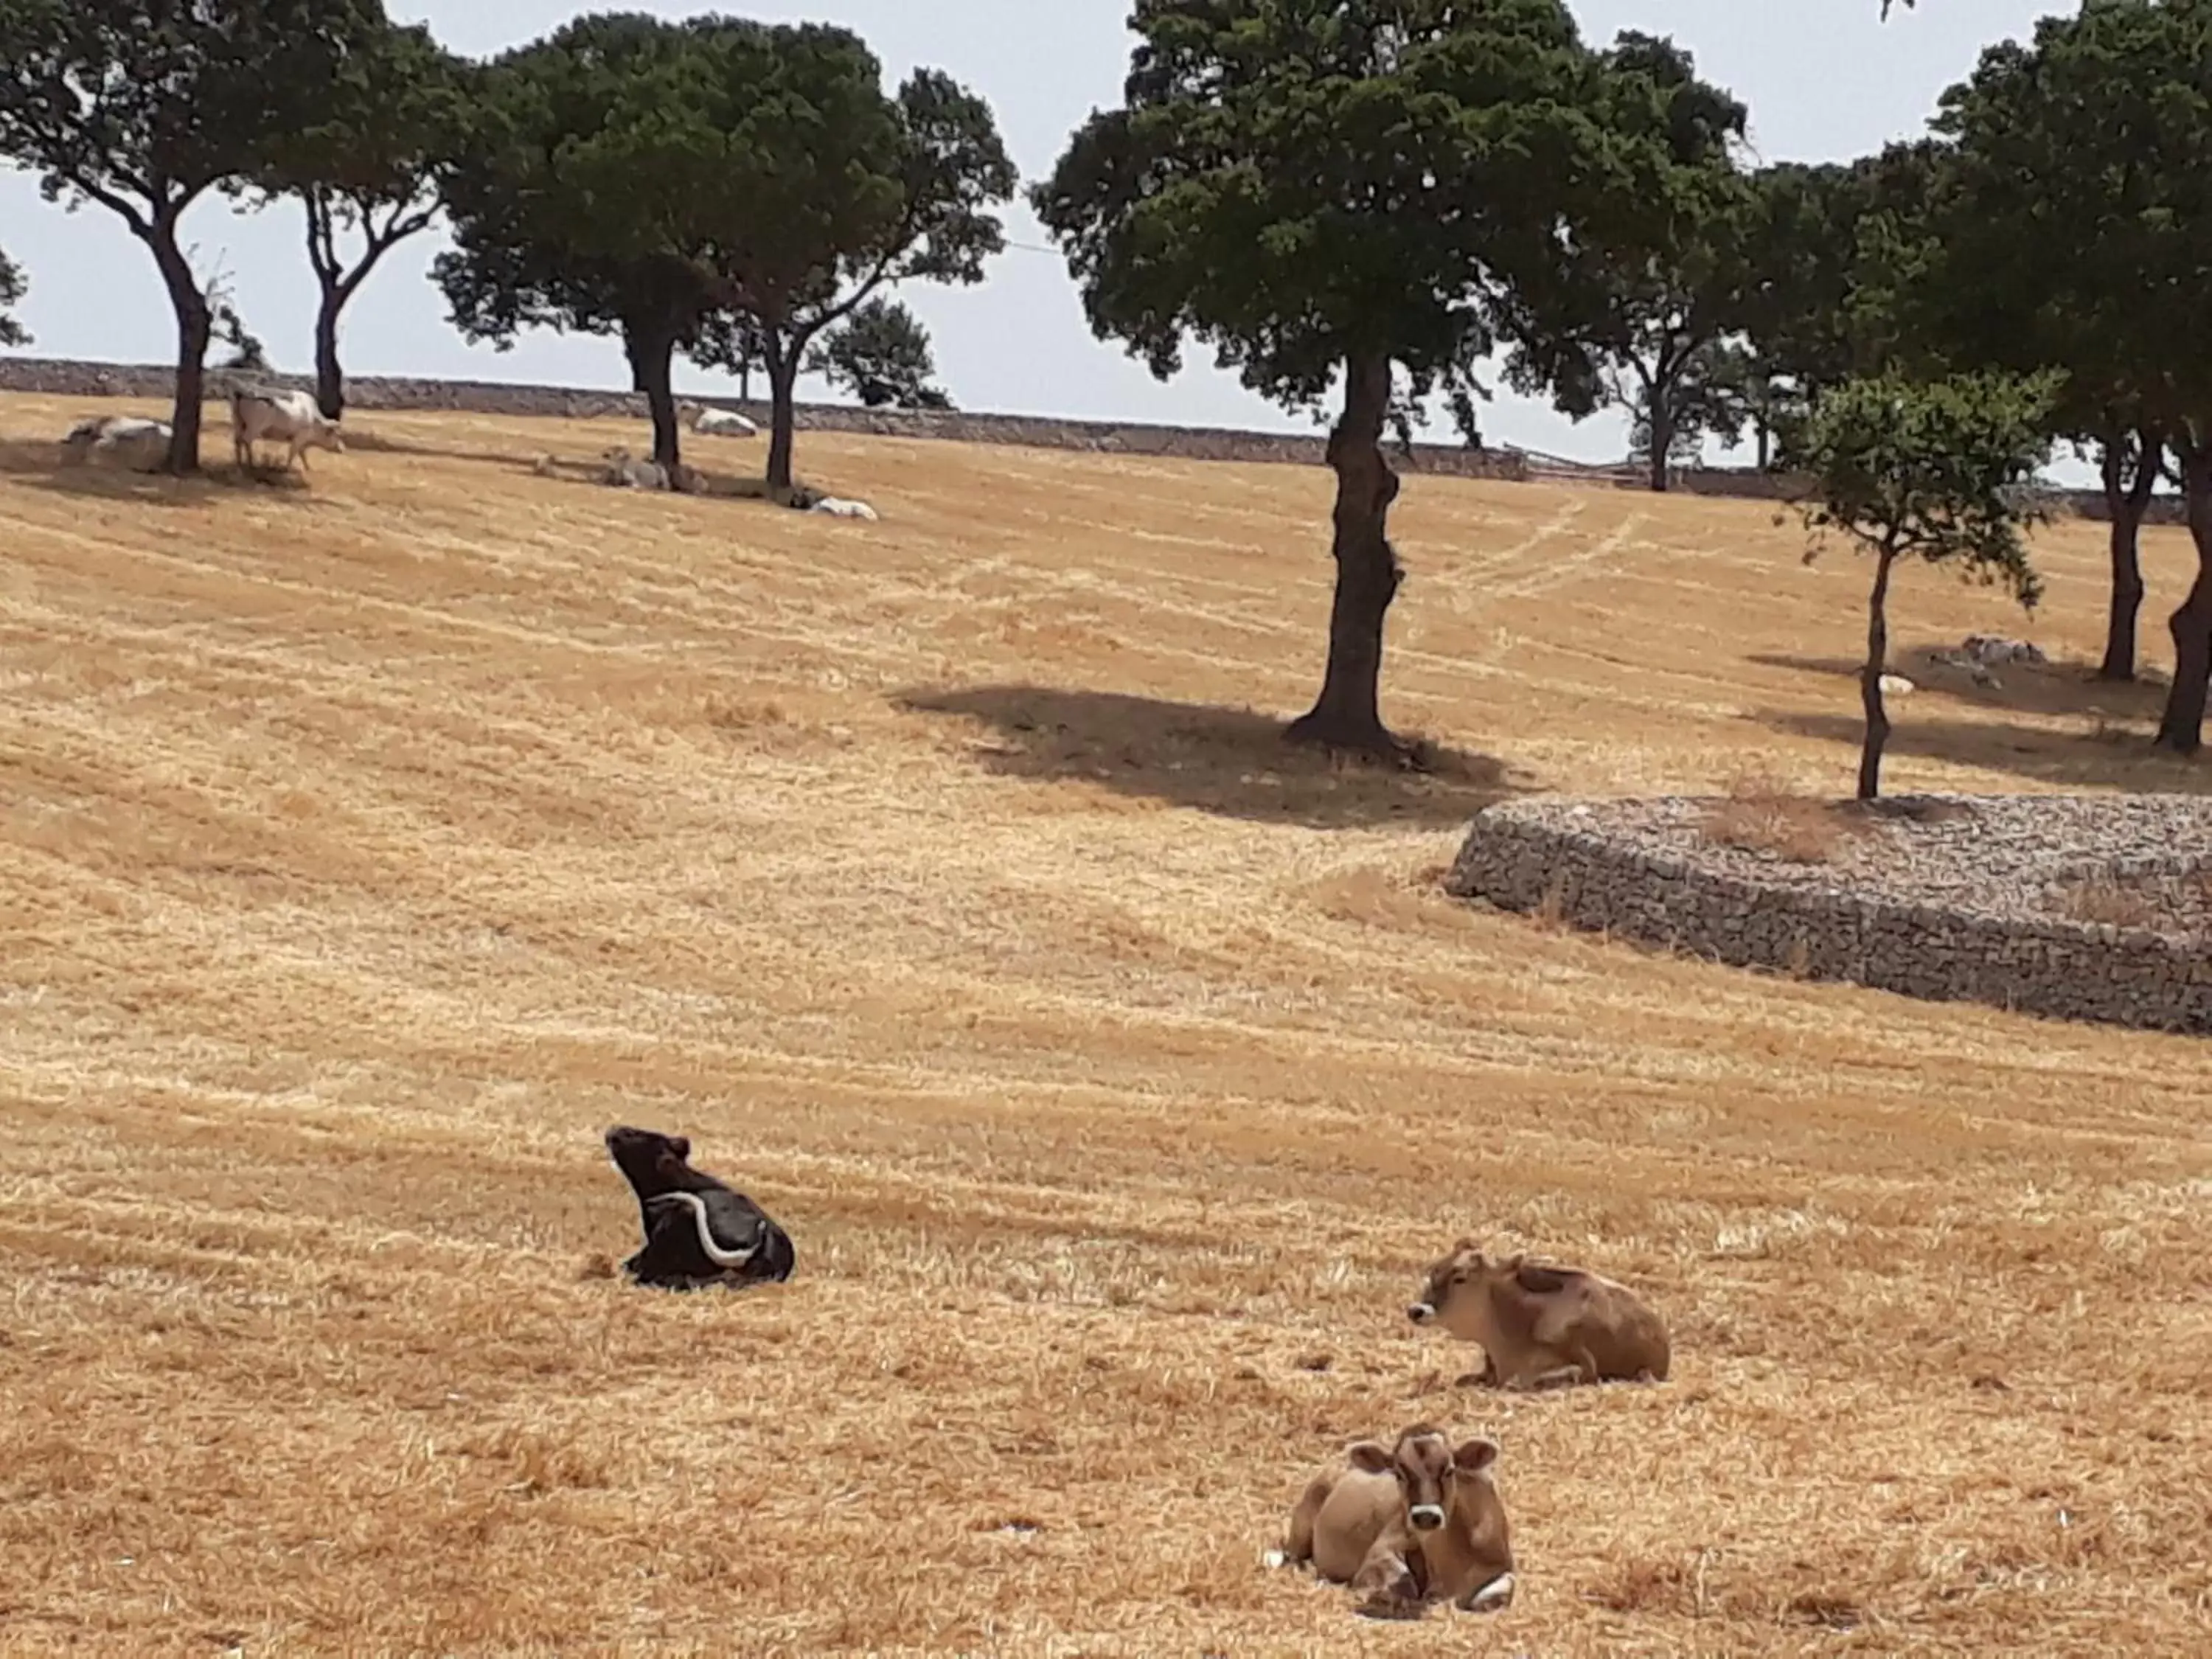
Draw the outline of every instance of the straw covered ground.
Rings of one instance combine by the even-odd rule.
[[[534,477],[531,459],[638,441],[626,427],[379,414],[302,489],[54,476],[49,457],[79,404],[0,398],[0,1644],[11,1652],[1337,1654],[2185,1653],[2212,1644],[2207,1051],[2202,1044],[1736,974],[1462,906],[1437,886],[1473,810],[1510,792],[1723,792],[1748,771],[1808,790],[1848,787],[1864,568],[1749,503],[1413,477],[1395,520],[1410,575],[1392,626],[1386,709],[1446,751],[1428,780],[1333,769],[1275,741],[1316,684],[1328,595],[1325,472],[805,435],[801,471],[883,509],[872,525]],[[1343,1592],[1260,1565],[1304,1478],[1348,1439],[1423,1419],[1496,1436],[1523,1576],[1511,1610],[1404,1626],[1358,1620]],[[2092,687],[2103,532],[2073,524],[2042,537],[2051,602],[2028,630],[2059,662],[1900,699],[1888,784],[1908,789],[2203,788],[2206,770],[2142,752],[2159,692]],[[1462,1232],[1587,1263],[1644,1289],[1674,1324],[1673,1382],[1510,1401],[1452,1387],[1473,1353],[1403,1316],[1425,1265]],[[597,1136],[614,1121],[674,1130],[792,1228],[799,1276],[743,1297],[651,1295],[605,1276],[636,1224]],[[1902,578],[1896,629],[1920,647],[2025,625],[1997,597],[1917,569]],[[2178,531],[2148,536],[2152,643],[2190,562]],[[758,445],[699,442],[710,470],[757,466]]]

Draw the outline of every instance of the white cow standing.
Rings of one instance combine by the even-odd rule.
[[[340,455],[347,453],[338,422],[323,416],[311,394],[297,390],[249,390],[239,387],[231,393],[231,410],[235,458],[242,469],[255,465],[254,446],[262,441],[281,441],[289,446],[285,468],[288,472],[295,465],[306,473],[305,450],[321,447]]]

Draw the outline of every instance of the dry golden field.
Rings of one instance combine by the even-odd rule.
[[[1328,590],[1326,472],[801,434],[801,472],[884,510],[873,526],[536,477],[529,460],[638,440],[624,425],[378,415],[304,487],[240,487],[212,408],[205,484],[51,472],[51,441],[88,404],[0,399],[0,1645],[122,1654],[2153,1654],[2212,1650],[2212,1101],[2205,1045],[1733,973],[1468,908],[1437,889],[1470,812],[1502,793],[1705,791],[1759,769],[1808,788],[1848,789],[1864,568],[1756,504],[1412,477],[1395,522],[1411,574],[1392,623],[1385,713],[1449,751],[1432,779],[1334,769],[1275,741],[1317,683]],[[1307,1474],[1348,1439],[1422,1419],[1496,1436],[1522,1577],[1510,1611],[1392,1626],[1355,1618],[1346,1592],[1260,1565]],[[1404,1318],[1424,1266],[1462,1232],[1585,1262],[1645,1289],[1675,1326],[1673,1381],[1512,1400],[1452,1387],[1474,1352]],[[2064,672],[1899,701],[1891,788],[2204,787],[2208,770],[2141,752],[2157,692],[2107,693]],[[783,1287],[676,1297],[605,1277],[636,1216],[597,1138],[617,1120],[672,1130],[793,1230],[799,1274]],[[2098,644],[2102,527],[2047,532],[2047,616],[1918,568],[1902,578],[1896,630],[1907,647],[2027,629],[2077,660]],[[2180,532],[2149,533],[2151,657],[2190,562]],[[758,445],[697,441],[710,470],[758,465]]]

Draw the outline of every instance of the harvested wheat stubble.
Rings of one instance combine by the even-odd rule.
[[[1939,1000],[1977,1000],[2026,1012],[2195,1033],[2212,1033],[2212,805],[2198,796],[1920,796],[1821,807],[1837,827],[1816,848],[1761,844],[1737,832],[1744,801],[1680,797],[1580,803],[1556,800],[1507,803],[1486,811],[1469,834],[1448,882],[1451,891],[1515,908],[1540,908],[1575,925],[1756,966]]]

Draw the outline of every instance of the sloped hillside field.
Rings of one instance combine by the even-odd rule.
[[[2206,1648],[2211,1149],[2203,1042],[1734,969],[1464,902],[1446,878],[1479,811],[1538,798],[1836,796],[1849,786],[1864,568],[1802,551],[1769,505],[1413,477],[1393,523],[1410,575],[1391,623],[1385,711],[1439,750],[1426,778],[1333,768],[1277,740],[1317,684],[1328,592],[1324,471],[805,434],[801,473],[881,509],[876,524],[600,488],[532,470],[639,438],[626,424],[363,411],[351,450],[284,486],[55,474],[52,441],[99,404],[16,395],[0,416],[0,1625],[9,1652],[1340,1654],[2188,1653]],[[2046,670],[1922,688],[1899,708],[1887,781],[1901,795],[2203,793],[2204,769],[2148,756],[2159,690],[2095,687],[2102,529],[2045,532]],[[1262,1564],[1306,1478],[1348,1440],[1424,1420],[1496,1438],[1521,1573],[1511,1608],[1401,1626],[1356,1619],[1345,1592]],[[1514,1398],[1453,1387],[1474,1351],[1406,1318],[1426,1266],[1462,1235],[1580,1261],[1635,1285],[1669,1316],[1677,1357],[1668,1382]],[[608,1271],[636,1243],[637,1210],[599,1140],[617,1121],[669,1130],[790,1228],[797,1277],[741,1296],[649,1294]],[[1904,647],[2027,626],[1989,593],[1911,572],[1892,601]],[[2172,608],[2191,560],[2167,528],[2148,534],[2148,617]],[[758,468],[758,444],[698,441],[693,459],[723,475]]]

